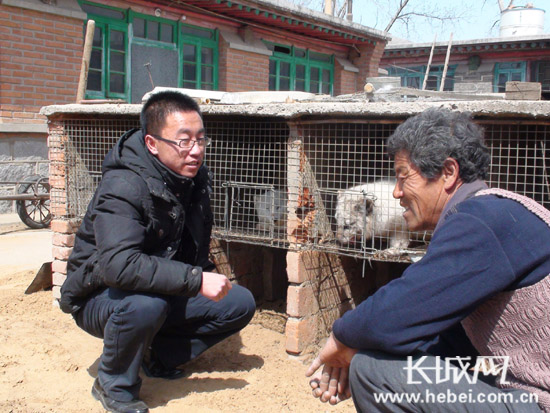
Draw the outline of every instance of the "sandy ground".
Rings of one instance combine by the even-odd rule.
[[[53,299],[50,290],[24,295],[25,291],[43,262],[51,261],[51,232],[47,230],[29,230],[14,215],[0,216],[0,412],[102,412],[102,406],[89,394],[96,372],[102,342],[80,330],[70,317],[52,305]],[[174,381],[151,379],[143,375],[142,398],[154,412],[354,412],[351,399],[333,407],[322,403],[310,395],[309,386],[304,374],[307,367],[304,361],[288,355],[284,350],[284,335],[280,332],[283,324],[282,318],[273,313],[260,311],[250,324],[239,334],[219,344],[186,366],[187,377]]]

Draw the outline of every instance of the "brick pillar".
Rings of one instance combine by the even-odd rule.
[[[359,54],[355,56],[351,59],[353,64],[359,68],[358,79],[358,85],[361,90],[365,83],[367,77],[377,77],[380,61],[382,57],[386,43],[383,41],[377,41],[377,42],[360,45],[358,46]]]
[[[66,278],[67,270],[67,261],[72,251],[74,245],[75,235],[81,223],[81,219],[73,218],[69,219],[67,200],[67,164],[66,149],[68,138],[64,131],[63,122],[60,120],[52,120],[49,125],[48,145],[49,151],[50,169],[49,173],[50,191],[50,211],[52,215],[51,229],[53,233],[52,236],[52,254],[53,258],[52,267],[53,296],[56,301],[60,298],[60,289]]]
[[[51,229],[53,233],[52,238],[52,254],[53,258],[52,267],[53,295],[54,299],[58,300],[60,297],[60,289],[66,278],[67,270],[67,261],[72,251],[74,245],[75,235],[80,225],[81,221],[80,219],[53,219],[51,223]]]
[[[308,346],[316,344],[330,333],[333,322],[351,308],[353,304],[350,287],[338,255],[315,251],[287,252],[287,270],[289,282],[287,297],[287,313],[289,317],[286,327],[286,351],[295,354],[303,352]]]
[[[351,292],[341,260],[337,255],[316,251],[305,250],[316,234],[322,232],[322,228],[312,228],[310,223],[321,222],[323,214],[323,206],[315,196],[317,186],[315,176],[308,162],[303,142],[299,139],[300,133],[296,124],[290,123],[290,134],[287,162],[288,206],[287,231],[291,251],[287,252],[287,271],[289,284],[287,294],[287,313],[289,317],[286,326],[286,351],[293,354],[302,353],[309,345],[314,345],[331,331],[333,322],[353,306]],[[306,218],[299,218],[296,211],[312,208],[306,215]],[[318,218],[310,220],[306,219],[309,214]]]

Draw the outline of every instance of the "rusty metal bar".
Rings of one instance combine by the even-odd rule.
[[[49,193],[47,194],[24,194],[4,195],[0,195],[0,201],[11,201],[11,200],[15,201],[22,200],[46,200],[50,199],[50,195]]]

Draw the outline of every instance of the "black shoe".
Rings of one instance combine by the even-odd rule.
[[[137,399],[127,402],[118,401],[114,400],[107,395],[101,386],[99,382],[98,378],[96,378],[93,385],[91,392],[94,398],[101,402],[105,410],[110,412],[121,413],[145,413],[149,412],[148,406],[142,401]]]
[[[174,380],[179,378],[184,375],[184,370],[175,368],[168,368],[163,365],[157,357],[153,350],[149,348],[143,360],[142,365],[143,370],[148,377],[155,378],[161,378],[170,380]]]

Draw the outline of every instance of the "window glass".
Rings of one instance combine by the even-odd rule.
[[[196,79],[196,66],[197,65],[185,63],[187,64],[184,64],[184,80],[187,81],[193,81],[193,83]]]
[[[426,89],[429,90],[438,90],[438,77],[433,75],[429,75],[426,84]]]
[[[90,69],[96,69],[101,70],[102,66],[102,51],[100,50],[92,50],[91,52],[90,65]]]
[[[280,76],[289,77],[290,75],[290,63],[286,62],[281,62],[280,67]]]
[[[328,70],[324,69],[323,68],[322,75],[322,81],[325,83],[329,83],[330,81],[330,72]]]
[[[95,21],[95,25],[86,93],[86,98],[102,98],[106,99],[115,98],[128,99],[128,89],[126,73],[128,65],[127,58],[128,22],[126,21],[127,11],[119,9],[104,7],[87,3],[81,3],[83,8],[88,14],[88,19]],[[136,25],[138,32],[140,22]]]
[[[202,47],[201,50],[201,63],[204,64],[212,65],[213,63],[213,49],[204,47]]]
[[[212,39],[214,38],[214,34],[211,30],[199,28],[197,27],[187,26],[183,25],[185,26],[182,26],[182,33],[185,34],[193,36],[201,37],[207,39]]]
[[[94,47],[103,47],[103,35],[102,28],[96,26],[94,33],[92,45]]]
[[[147,21],[147,39],[152,40],[158,41],[159,39],[159,23],[156,21]]]
[[[111,71],[115,71],[122,72],[124,71],[124,62],[125,54],[114,51],[111,51],[110,60],[110,67]]]
[[[182,25],[181,28],[183,46],[182,44],[183,64],[183,81],[184,87],[211,90],[217,89],[217,60],[218,56],[216,31],[198,27]]]
[[[288,90],[309,91],[315,93],[332,93],[332,79],[334,70],[332,56],[306,50],[289,46],[273,44],[266,42],[266,46],[275,53],[270,57],[269,72],[269,90]]]
[[[277,45],[275,45],[274,50],[274,52],[290,55],[291,53],[291,48],[289,47]]]
[[[202,66],[201,71],[201,81],[207,83],[213,83],[213,68],[208,66]]]
[[[524,81],[526,76],[526,62],[504,62],[502,63],[496,63],[495,66],[494,88],[494,92],[501,93],[505,93],[505,85],[507,81]]]
[[[280,74],[279,79],[279,90],[291,90],[290,85],[290,63],[288,62],[280,62],[280,66],[279,71]]]
[[[110,76],[110,91],[116,93],[124,93],[124,80],[125,76],[121,74],[113,73]]]
[[[121,20],[125,18],[125,14],[124,11],[107,8],[94,5],[85,3],[81,5],[83,11],[89,14],[95,14],[95,15],[109,18],[114,19]]]
[[[297,64],[296,67],[296,85],[295,90],[302,91],[306,91],[306,84],[305,77],[306,73],[305,66],[303,65]]]
[[[330,62],[331,60],[331,56],[329,55],[322,54],[317,52],[313,52],[311,50],[309,56],[311,60],[319,61],[324,62]]]
[[[279,90],[290,90],[290,78],[281,77],[279,83]]]
[[[101,91],[102,90],[101,79],[101,72],[99,71],[94,70],[90,70],[88,74],[87,86],[87,90],[97,91]]]
[[[141,18],[134,18],[133,21],[133,33],[135,37],[144,38],[145,36],[145,20]]]
[[[162,23],[161,26],[161,36],[160,40],[164,42],[171,43],[173,42],[173,26],[169,24]]]
[[[322,78],[321,93],[326,94],[330,94],[330,73],[328,70],[324,69],[322,71]]]
[[[297,57],[303,58],[306,57],[306,50],[302,49],[295,48],[294,52],[294,56]]]
[[[277,90],[276,87],[276,81],[277,77],[276,72],[277,63],[273,60],[269,60],[269,90]]]
[[[185,61],[194,61],[195,59],[195,46],[193,45],[184,45],[183,50],[183,57]]]
[[[125,37],[124,33],[120,31],[112,30],[110,33],[110,48],[114,50],[124,51],[125,49]]]
[[[319,69],[313,66],[310,70],[310,92],[313,93],[319,93]]]

